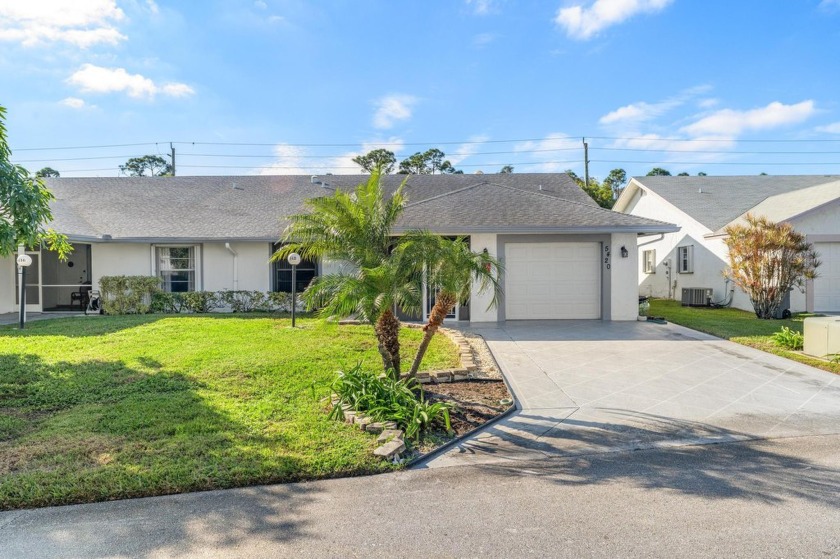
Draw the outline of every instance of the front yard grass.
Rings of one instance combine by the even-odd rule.
[[[803,322],[805,315],[796,315],[790,319],[770,320],[758,319],[754,313],[732,308],[683,307],[678,301],[658,299],[651,299],[649,315],[663,317],[668,321],[738,343],[771,353],[840,375],[840,363],[834,363],[811,357],[800,352],[785,349],[774,344],[770,335],[781,330],[783,325],[799,332],[803,332]]]
[[[11,327],[0,328],[0,509],[65,504],[378,472],[392,467],[372,455],[375,438],[345,424],[328,419],[321,401],[336,370],[361,362],[372,369],[382,368],[372,327],[329,324],[313,319],[298,319],[298,329],[290,329],[290,320],[261,316],[224,315],[171,317],[141,316],[71,318],[32,322],[23,333]],[[436,336],[424,360],[424,369],[457,366],[457,349],[447,338]],[[401,336],[406,371],[423,332],[418,329],[403,329]]]

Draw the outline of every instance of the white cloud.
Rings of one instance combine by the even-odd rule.
[[[155,1],[153,0],[146,0],[147,7],[150,12],[154,15],[160,14],[159,13],[159,8]]]
[[[822,132],[834,134],[840,134],[840,122],[837,122],[826,125],[817,127],[816,129],[818,132]]]
[[[472,42],[473,46],[477,48],[481,48],[491,43],[497,39],[497,35],[490,33],[481,33],[474,36]]]
[[[583,163],[583,147],[580,138],[571,137],[567,134],[557,132],[547,134],[542,140],[522,142],[514,145],[513,151],[520,153],[518,159],[530,159],[534,164],[525,165],[517,172],[559,172],[571,168],[575,168]]]
[[[743,111],[728,109],[722,109],[681,128],[682,132],[694,137],[707,136],[736,136],[748,131],[763,130],[791,124],[799,123],[814,115],[816,111],[814,102],[810,99],[796,104],[788,105],[778,102],[773,102],[764,107]]]
[[[351,160],[355,157],[367,153],[375,149],[383,148],[398,154],[404,149],[404,141],[396,136],[386,139],[376,139],[363,142],[358,150],[350,151],[334,157],[322,157],[302,147],[285,144],[279,144],[274,147],[275,161],[257,170],[258,175],[322,175],[327,173],[340,174],[358,174],[362,172],[359,166]]]
[[[674,0],[596,0],[586,8],[582,3],[559,9],[554,20],[556,24],[562,27],[570,37],[582,40],[590,39],[606,28],[619,24],[638,14],[645,13],[654,13],[660,11],[669,5]]]
[[[405,94],[393,94],[380,98],[375,102],[376,110],[373,119],[373,127],[381,129],[387,129],[392,127],[396,122],[410,119],[412,115],[412,107],[417,101],[416,97]]]
[[[79,98],[73,97],[67,97],[59,102],[59,104],[75,109],[81,109],[86,107],[86,104],[84,100]]]
[[[116,4],[115,0],[74,0],[71,7],[65,0],[24,0],[0,2],[0,41],[18,42],[26,46],[30,46],[51,42],[65,42],[84,48],[97,44],[115,44],[127,38],[114,25],[125,19],[125,14]]]
[[[719,104],[719,100],[715,98],[707,98],[699,101],[698,104],[699,108],[708,109],[716,106]]]
[[[656,103],[638,102],[623,106],[601,117],[598,121],[604,125],[635,123],[653,120],[674,109],[684,104],[691,99],[710,90],[710,85],[700,85],[683,90],[674,96]]]
[[[101,67],[90,64],[85,64],[67,79],[68,84],[76,86],[83,92],[104,93],[124,92],[129,96],[135,98],[152,98],[159,94],[175,97],[181,97],[192,95],[195,91],[189,86],[182,83],[169,83],[158,85],[151,79],[138,74],[130,74],[123,68],[109,68]]]
[[[487,147],[482,144],[490,139],[490,137],[485,135],[476,135],[470,137],[467,143],[462,144],[454,150],[451,154],[447,154],[445,159],[450,161],[454,167],[467,159],[480,151],[481,149]]]
[[[267,3],[262,0],[257,0],[253,3],[256,8],[264,10],[268,8]]]
[[[493,0],[466,0],[466,4],[472,7],[474,15],[489,15],[498,11],[497,3]]]

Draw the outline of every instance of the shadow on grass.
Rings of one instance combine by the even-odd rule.
[[[209,405],[207,396],[198,394],[207,387],[179,373],[164,370],[152,359],[142,364],[153,372],[131,368],[120,362],[102,361],[46,363],[35,355],[0,355],[0,510],[90,502],[289,481],[320,476],[311,465],[289,451],[282,436],[265,437],[262,432]]]
[[[268,318],[280,321],[287,321],[291,319],[291,313],[268,313],[255,312],[251,313],[217,313],[179,314],[112,315],[99,315],[53,318],[29,322],[24,330],[19,330],[16,325],[0,325],[0,341],[5,337],[12,338],[42,336],[82,337],[92,337],[109,334],[156,322],[163,319],[194,318],[217,320],[229,320],[234,319],[241,320],[264,319]],[[303,319],[312,318],[311,313],[297,313],[297,319]]]
[[[840,467],[826,467],[788,453],[776,452],[773,441],[753,439],[744,433],[707,424],[624,410],[605,410],[622,418],[614,423],[600,419],[549,417],[525,411],[485,430],[482,438],[465,441],[455,449],[469,465],[472,455],[481,455],[492,460],[476,460],[476,467],[503,476],[541,475],[561,485],[573,486],[622,482],[653,490],[665,490],[714,499],[756,499],[771,503],[781,503],[793,497],[835,508],[840,508]]]

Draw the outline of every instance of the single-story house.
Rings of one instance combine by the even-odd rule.
[[[725,302],[734,288],[724,280],[724,272],[728,267],[728,251],[724,243],[724,229],[731,224],[742,223],[747,213],[768,218],[776,222],[789,222],[813,244],[822,263],[816,279],[807,281],[804,293],[795,288],[790,295],[790,311],[795,312],[840,312],[840,175],[761,176],[682,176],[648,176],[632,178],[613,208],[629,215],[663,220],[680,225],[678,231],[641,237],[638,242],[640,294],[681,300],[684,288],[712,289],[714,302]],[[752,310],[749,297],[736,287],[730,303],[736,308]]]
[[[55,178],[46,183],[55,196],[53,228],[67,235],[76,249],[68,262],[60,262],[54,253],[36,249],[30,253],[34,261],[29,272],[27,309],[34,312],[79,309],[78,293],[82,284],[97,289],[100,277],[114,275],[157,275],[165,291],[233,290],[291,291],[291,272],[286,262],[269,262],[289,215],[305,211],[305,199],[332,194],[334,189],[351,189],[368,178],[361,175],[329,175],[321,176],[270,176]],[[491,294],[475,294],[467,306],[457,308],[455,319],[489,323],[509,319],[557,319],[570,318],[633,320],[637,315],[637,236],[677,231],[672,224],[606,210],[597,206],[566,174],[551,174],[436,175],[408,177],[406,191],[408,202],[396,232],[420,228],[446,235],[467,235],[474,251],[486,250],[504,262],[503,297],[498,308],[487,310]],[[16,310],[16,268],[13,258],[0,259],[0,313]],[[335,270],[336,263],[303,261],[297,268],[298,289],[304,288],[314,276]],[[383,177],[384,187],[391,192],[407,177],[396,175]]]

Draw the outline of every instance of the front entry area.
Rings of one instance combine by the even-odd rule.
[[[74,244],[74,250],[66,261],[59,260],[57,253],[46,250],[27,250],[26,252],[33,260],[27,271],[26,280],[26,312],[83,311],[87,304],[92,283],[91,264],[91,245]],[[19,295],[20,275],[16,267],[14,268],[15,310],[19,309]]]
[[[510,320],[533,319],[601,319],[601,279],[600,242],[550,242],[546,243],[507,243],[504,250],[505,260],[505,319]]]

